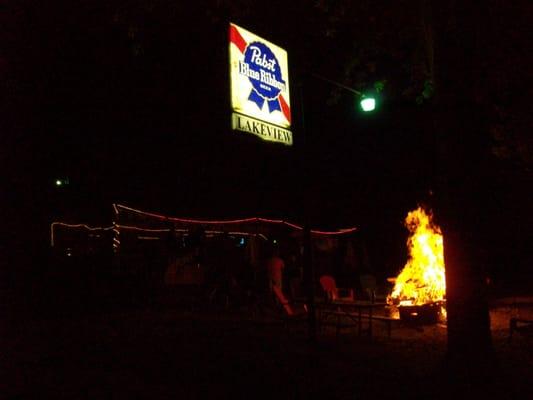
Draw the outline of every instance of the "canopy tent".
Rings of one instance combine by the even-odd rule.
[[[234,264],[244,263],[257,272],[272,246],[278,246],[289,263],[300,263],[303,234],[303,227],[288,221],[255,217],[231,220],[203,220],[187,218],[178,218],[141,210],[118,204],[113,204],[114,217],[113,225],[105,227],[92,227],[82,224],[53,223],[51,227],[51,245],[62,252],[67,251],[66,244],[78,241],[78,247],[82,247],[87,241],[79,238],[99,236],[103,245],[108,248],[112,246],[115,257],[114,265],[120,273],[129,275],[150,276],[156,271],[166,270],[168,284],[171,280],[175,284],[203,284],[206,280],[206,272],[213,263],[224,264],[224,268],[236,268]],[[354,252],[353,240],[358,228],[353,227],[331,231],[311,230],[313,246],[317,255],[315,259],[318,263],[334,265],[334,262],[326,262],[323,254],[332,253],[340,248],[339,242],[348,243],[342,247],[346,265],[352,262],[346,258],[353,258]],[[169,268],[173,268],[174,277],[168,278]],[[160,280],[161,273],[156,273],[153,279]]]
[[[261,263],[268,254],[269,249],[274,245],[279,246],[287,259],[291,258],[294,264],[301,255],[301,244],[303,236],[303,227],[288,221],[256,217],[231,220],[203,220],[187,218],[178,218],[132,208],[124,205],[114,204],[114,249],[120,256],[122,267],[130,268],[125,264],[135,264],[135,259],[141,258],[150,246],[153,253],[165,252],[171,257],[176,245],[182,248],[199,247],[206,255],[201,262],[195,263],[186,258],[185,264],[175,268],[184,275],[194,276],[190,279],[182,277],[179,283],[203,283],[203,267],[211,262],[226,263],[225,268],[230,268],[232,264],[243,262],[252,267],[253,271],[259,271]],[[353,227],[331,231],[310,230],[315,247],[323,250],[336,247],[335,243],[340,239],[352,238],[357,229]],[[225,237],[226,243],[216,243]]]

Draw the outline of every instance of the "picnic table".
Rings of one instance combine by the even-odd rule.
[[[381,316],[374,315],[374,310],[386,308],[386,303],[367,301],[332,301],[334,302],[322,303],[317,305],[319,320],[321,326],[325,325],[327,321],[330,317],[334,317],[336,321],[336,334],[338,335],[341,328],[357,326],[359,336],[363,331],[363,320],[368,320],[367,334],[371,337],[373,336],[373,321],[376,320],[387,322],[389,335],[390,337],[390,324],[398,319],[386,316]],[[348,319],[352,323],[345,324],[341,323],[343,319]]]

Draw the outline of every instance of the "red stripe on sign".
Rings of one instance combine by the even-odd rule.
[[[247,44],[237,29],[234,25],[230,25],[229,38],[230,36],[230,42],[236,45],[241,52],[242,54],[245,51]]]
[[[282,110],[283,113],[288,122],[291,123],[291,112],[290,108],[286,102],[282,95],[280,95],[279,98],[279,100]]]

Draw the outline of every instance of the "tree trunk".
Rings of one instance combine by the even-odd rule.
[[[482,214],[482,207],[486,191],[482,180],[485,155],[483,138],[486,134],[482,108],[478,101],[480,73],[479,29],[484,21],[480,10],[472,2],[434,1],[434,12],[436,31],[435,54],[435,73],[438,138],[440,154],[439,171],[441,187],[437,194],[436,215],[443,230],[444,240],[444,255],[446,267],[448,330],[448,353],[451,358],[474,361],[481,359],[475,355],[488,354],[492,351],[489,314],[485,288],[486,276],[481,255],[482,243],[482,223],[490,217]]]
[[[444,235],[444,254],[446,269],[447,299],[448,353],[451,358],[473,358],[473,362],[479,355],[491,353],[491,343],[490,322],[487,299],[484,268],[479,252],[479,241],[477,236],[475,220],[464,214],[476,211],[471,208],[456,204],[457,208],[449,204],[443,206],[440,210],[447,208],[442,226]]]

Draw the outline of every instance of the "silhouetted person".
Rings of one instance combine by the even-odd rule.
[[[280,258],[278,249],[273,249],[271,257],[267,260],[266,267],[270,286],[271,290],[273,286],[277,286],[281,291],[283,284],[283,271],[285,267],[284,261]]]

